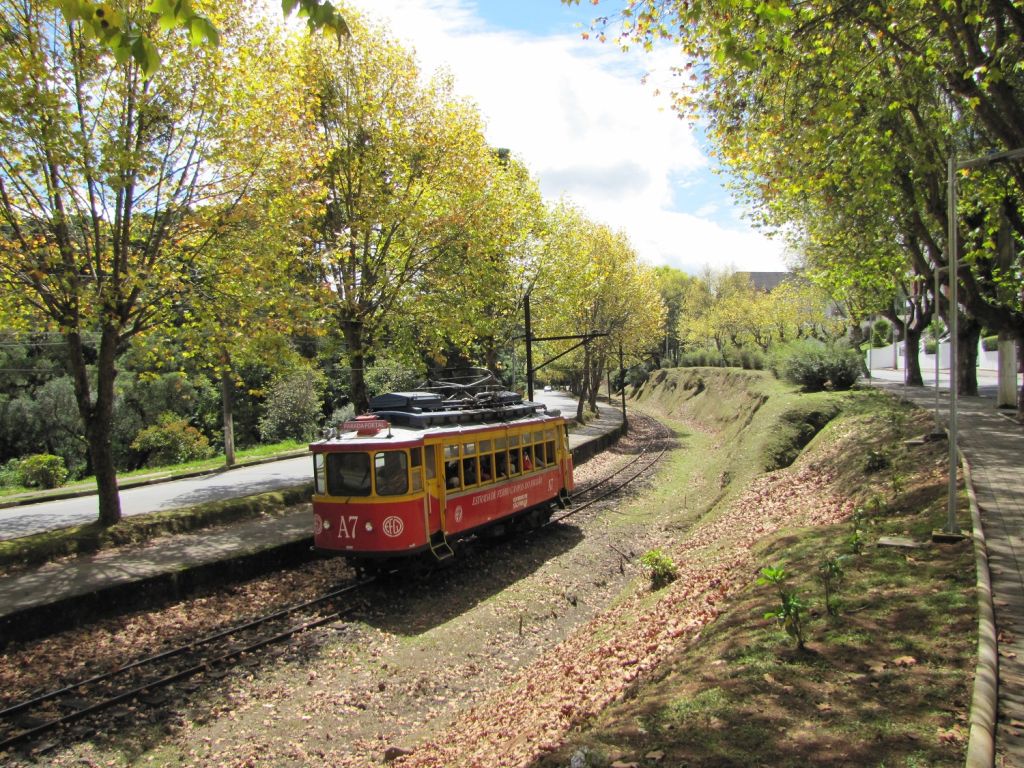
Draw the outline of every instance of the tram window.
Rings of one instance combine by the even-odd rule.
[[[510,475],[516,475],[520,474],[520,469],[521,463],[520,452],[519,448],[509,449],[509,463]]]
[[[371,492],[369,454],[360,452],[356,453],[347,452],[345,453],[329,453],[327,459],[327,478],[328,494],[336,496],[369,496]]]
[[[446,487],[449,489],[458,489],[460,485],[459,462],[457,460],[447,461],[445,467]]]
[[[554,440],[553,439],[546,443],[547,459],[549,463],[556,463],[556,449]]]
[[[444,456],[446,461],[453,459],[458,459],[459,455],[459,446],[456,444],[450,444],[445,446],[444,451]]]
[[[543,431],[533,432],[532,438],[532,442],[537,443],[542,443],[544,438]]]
[[[475,443],[465,443],[463,446],[463,455],[476,455],[477,447]]]
[[[503,479],[507,476],[508,464],[508,455],[506,451],[503,451],[495,454],[495,480]]]
[[[514,434],[509,436],[508,441],[509,446],[515,447],[519,445],[520,440],[520,436],[518,434]]]
[[[383,496],[404,494],[408,492],[408,459],[404,451],[389,451],[375,453],[375,479],[377,494]]]
[[[427,479],[434,479],[436,475],[435,456],[435,451],[433,446],[429,446],[425,449],[426,457],[426,475]]]
[[[527,446],[522,449],[522,464],[523,472],[531,471],[534,467],[532,456],[532,447]]]
[[[540,468],[545,466],[547,462],[545,454],[545,447],[543,442],[536,444],[533,449],[534,451],[534,458],[536,467]]]
[[[494,477],[492,469],[493,456],[489,454],[480,457],[480,483],[488,483],[492,481]]]
[[[422,484],[423,480],[422,473],[422,448],[412,448],[410,452],[411,480],[412,491],[417,492],[422,490]]]
[[[317,452],[314,456],[314,467],[315,493],[319,495],[326,493],[326,479],[325,454]]]
[[[463,459],[462,466],[462,470],[463,486],[466,487],[477,484],[478,480],[477,463],[476,457],[468,457]]]

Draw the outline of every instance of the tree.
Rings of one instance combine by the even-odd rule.
[[[598,389],[610,361],[622,349],[632,362],[640,359],[660,340],[665,312],[652,270],[640,265],[636,253],[623,234],[591,221],[572,205],[564,202],[552,210],[542,258],[542,267],[534,292],[535,334],[542,336],[580,335],[596,332],[608,334],[591,340],[574,354],[570,363],[579,386],[580,398],[577,417],[582,419],[585,403],[595,410]],[[556,350],[566,350],[573,342],[560,342]]]
[[[337,48],[311,38],[302,43],[300,69],[302,82],[307,83],[306,108],[313,141],[321,148],[321,161],[313,178],[320,190],[313,199],[314,211],[308,218],[304,254],[308,267],[320,273],[325,301],[345,339],[350,371],[350,398],[358,410],[368,407],[364,373],[379,346],[390,315],[447,260],[454,257],[480,201],[480,181],[490,157],[475,108],[456,99],[447,77],[422,85],[411,54],[357,20],[349,22],[356,33]]]
[[[62,334],[99,493],[99,520],[107,526],[121,519],[111,441],[117,360],[135,336],[172,320],[188,291],[191,269],[217,233],[216,225],[195,229],[195,209],[236,201],[246,188],[248,176],[223,177],[208,163],[230,139],[226,117],[237,92],[230,87],[239,78],[237,48],[187,49],[171,38],[166,45],[168,64],[147,80],[135,60],[111,61],[87,41],[80,23],[63,24],[59,15],[36,0],[4,5],[0,19],[9,41],[0,52],[0,263],[0,287],[6,317],[31,317]],[[236,6],[220,6],[214,19],[237,30],[232,43],[244,47],[251,32],[241,25]],[[146,11],[133,4],[123,14],[134,20]]]
[[[123,13],[110,2],[95,3],[90,0],[53,0],[53,4],[59,8],[68,23],[77,22],[112,52],[117,62],[122,63],[132,58],[145,77],[153,75],[161,66],[161,56],[152,31],[157,24],[164,31],[177,28],[186,30],[191,44],[218,46],[220,37],[218,30],[209,18],[194,11],[190,0],[153,0],[146,8],[148,15],[137,16]],[[299,15],[306,18],[311,29],[331,30],[340,38],[349,34],[345,19],[328,0],[281,0],[285,17],[298,10]]]
[[[453,258],[444,260],[407,307],[407,315],[421,329],[416,335],[420,349],[439,350],[442,340],[454,356],[461,354],[472,360],[478,360],[495,375],[500,375],[501,352],[512,347],[514,337],[521,332],[524,298],[536,279],[539,256],[543,241],[546,212],[538,185],[522,163],[505,150],[496,150],[487,165],[479,200],[459,242],[453,245]]]
[[[659,367],[678,365],[681,343],[678,333],[679,322],[683,307],[684,298],[690,283],[695,279],[683,272],[670,266],[659,266],[654,269],[654,275],[661,297],[666,309],[665,327],[663,334],[664,340],[663,357],[656,354],[655,359]]]
[[[672,39],[688,58],[681,71],[696,81],[696,87],[679,90],[677,104],[685,115],[704,114],[712,121],[709,133],[736,180],[737,189],[757,204],[763,222],[823,241],[821,234],[841,228],[863,242],[876,231],[880,254],[902,251],[902,269],[880,271],[892,277],[891,294],[920,280],[930,287],[935,273],[945,267],[946,234],[945,167],[950,155],[967,156],[1017,148],[1024,144],[1024,83],[1017,65],[1022,56],[1022,17],[1013,2],[974,6],[930,0],[901,4],[836,5],[827,2],[746,4],[730,0],[710,6],[663,0],[625,2],[622,43]],[[1021,269],[999,264],[993,236],[1005,214],[1016,242],[1024,240],[1024,216],[1021,209],[1024,162],[1016,159],[985,175],[973,173],[960,219],[966,224],[957,235],[965,255],[959,277],[963,309],[985,324],[1021,338],[1024,331]],[[860,277],[879,268],[872,252],[852,251],[839,269]],[[949,313],[942,292],[931,298]],[[908,342],[920,324],[914,320]]]

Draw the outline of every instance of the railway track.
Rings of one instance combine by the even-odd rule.
[[[140,702],[158,690],[202,673],[213,673],[228,668],[244,655],[285,640],[305,631],[341,619],[350,609],[334,610],[332,604],[340,597],[351,594],[373,582],[372,577],[348,584],[312,599],[221,630],[183,645],[127,663],[119,668],[43,693],[0,710],[0,753],[120,704]]]
[[[368,577],[350,583],[317,597],[218,631],[189,643],[129,662],[113,670],[95,675],[7,706],[0,710],[0,754],[18,745],[36,741],[45,735],[119,705],[145,706],[158,690],[201,674],[215,674],[220,670],[226,670],[246,655],[273,644],[282,642],[302,632],[342,619],[351,609],[335,609],[332,603],[344,596],[348,596],[376,581],[376,577]],[[573,506],[552,518],[546,525],[557,523],[582,512],[616,493],[655,466],[664,454],[663,450],[655,454],[643,452],[605,477],[575,491],[570,497]]]
[[[632,460],[608,475],[571,494],[570,499],[574,508],[565,510],[553,517],[548,524],[553,524],[578,514],[615,494],[641,476],[646,474],[656,466],[666,452],[664,448],[656,453],[643,451]]]

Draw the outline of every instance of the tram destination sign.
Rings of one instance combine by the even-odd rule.
[[[359,419],[346,421],[342,425],[342,429],[348,431],[371,432],[385,430],[390,428],[390,422],[384,419]]]

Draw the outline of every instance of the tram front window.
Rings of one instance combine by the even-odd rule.
[[[370,462],[368,453],[329,453],[327,459],[327,471],[328,493],[334,496],[369,496],[371,492],[370,473]]]
[[[408,475],[407,456],[404,451],[389,451],[375,453],[375,478],[377,494],[382,496],[393,495],[401,495],[408,492]]]

